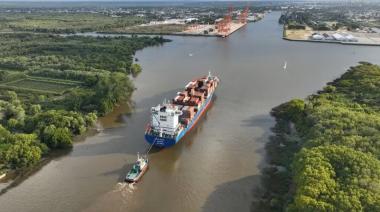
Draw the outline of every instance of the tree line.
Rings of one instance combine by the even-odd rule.
[[[261,201],[255,202],[255,206],[264,209],[278,211],[380,211],[380,80],[380,66],[362,62],[358,66],[352,67],[338,79],[328,84],[323,90],[306,98],[306,100],[295,99],[274,108],[271,113],[276,119],[276,124],[273,130],[274,134],[267,146],[270,166],[265,169],[263,180],[266,190],[263,195]]]
[[[135,88],[130,78],[135,76],[141,71],[141,67],[134,62],[134,55],[136,51],[148,46],[159,45],[169,40],[159,37],[86,37],[76,36],[64,37],[56,35],[44,34],[14,33],[5,34],[0,37],[0,159],[0,172],[11,169],[18,169],[32,166],[52,150],[72,147],[74,137],[82,134],[94,125],[98,117],[112,111],[114,107],[120,103],[129,101]],[[62,83],[73,86],[61,94],[47,93],[36,91],[6,87],[7,83],[32,77],[51,83]]]

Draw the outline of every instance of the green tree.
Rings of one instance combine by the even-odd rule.
[[[28,167],[36,163],[40,160],[41,156],[41,149],[38,147],[34,146],[32,142],[17,141],[17,142],[10,146],[3,154],[3,159],[10,168],[21,168]]]
[[[302,117],[304,112],[305,107],[305,103],[303,100],[299,99],[294,99],[286,103],[280,105],[275,108],[272,109],[271,114],[276,117],[289,121],[295,122],[299,121]]]
[[[58,128],[53,125],[50,125],[44,128],[42,135],[42,142],[46,144],[49,147],[54,149],[57,148],[65,148],[72,147],[72,136],[68,128]]]
[[[33,104],[35,105],[31,105],[29,109],[29,114],[31,115],[35,115],[41,112],[42,111],[41,109],[41,105],[37,104]]]
[[[136,77],[142,70],[141,66],[138,64],[134,63],[133,65],[132,63],[131,70],[132,71],[130,71],[133,77]]]
[[[370,155],[342,146],[333,146],[322,146],[309,149],[303,149],[294,160],[295,182],[297,188],[293,203],[289,207],[290,211],[380,211],[380,161]]]
[[[330,83],[321,91],[308,97],[305,101],[294,100],[274,108],[271,114],[275,117],[277,122],[273,130],[275,134],[267,146],[271,165],[287,167],[284,173],[292,173],[287,177],[281,179],[279,172],[272,172],[272,179],[280,179],[280,184],[285,185],[287,189],[276,190],[267,185],[270,190],[264,194],[270,197],[266,200],[269,204],[276,203],[271,208],[281,209],[285,208],[289,211],[380,211],[380,112],[380,83],[380,66],[362,62],[358,66],[352,67],[338,79]]]

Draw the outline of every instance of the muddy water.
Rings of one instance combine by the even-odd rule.
[[[0,197],[1,210],[10,211],[248,211],[253,197],[252,188],[260,184],[260,168],[264,158],[264,146],[274,122],[268,114],[271,108],[291,98],[304,97],[320,88],[327,82],[337,77],[349,67],[362,60],[380,64],[380,48],[326,44],[292,42],[281,40],[282,28],[276,23],[280,13],[271,13],[261,22],[250,24],[227,39],[195,37],[172,37],[173,41],[162,46],[148,48],[136,54],[144,70],[135,81],[137,89],[134,95],[135,108],[130,115],[119,115],[127,110],[122,109],[101,120],[107,126],[104,131],[75,145],[73,151],[52,161],[17,186],[10,189]],[[149,118],[149,108],[166,98],[170,98],[192,78],[206,74],[210,70],[222,79],[213,105],[194,131],[177,145],[172,148],[159,151],[153,151],[150,155],[150,168],[139,184],[132,186],[120,183],[135,159],[136,152],[143,152],[149,147],[143,137],[144,127]],[[283,70],[284,61],[287,61],[287,71]]]

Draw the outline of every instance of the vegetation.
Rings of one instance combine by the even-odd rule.
[[[134,26],[123,29],[115,29],[114,32],[118,32],[123,33],[121,32],[130,33],[140,33],[145,34],[143,33],[150,34],[167,34],[185,31],[188,26],[187,25],[179,24],[162,24],[160,25],[140,26]]]
[[[323,6],[319,6],[307,8],[303,6],[290,8],[286,12],[282,14],[279,20],[279,23],[288,26],[288,29],[300,29],[301,26],[307,26],[315,30],[325,31],[342,29],[352,31],[363,30],[369,32],[374,32],[369,28],[380,27],[379,17],[377,13],[379,10],[379,4],[367,3],[369,4],[352,4],[348,5],[346,4],[324,3]]]
[[[187,26],[174,24],[172,25],[163,25],[141,26],[139,25],[148,23],[153,18],[145,17],[139,17],[132,15],[125,15],[115,16],[98,13],[65,13],[51,12],[52,13],[41,12],[31,13],[19,12],[0,14],[0,31],[5,32],[26,32],[49,33],[77,33],[90,32],[113,33],[166,33],[179,32],[184,30]]]
[[[349,30],[353,30],[367,26],[371,26],[367,23],[360,23],[353,20],[349,17],[345,17],[345,14],[337,14],[336,11],[331,11],[333,12],[314,10],[310,10],[306,11],[294,11],[286,13],[287,14],[282,14],[278,23],[287,25],[288,29],[303,29],[307,26],[311,27],[314,30],[321,31],[325,31],[336,30],[341,28],[345,28]]]
[[[277,123],[273,130],[275,134],[267,146],[271,166],[265,170],[264,184],[267,190],[258,206],[269,210],[308,211],[380,211],[380,82],[380,66],[363,62],[359,65],[351,68],[338,79],[328,85],[316,95],[309,96],[305,101],[296,99],[278,106],[272,110],[272,115],[276,118]]]
[[[143,18],[132,16],[119,16],[111,17],[113,16],[97,13],[49,13],[45,12],[29,13],[21,13],[16,12],[12,13],[0,14],[0,31],[7,31],[5,32],[14,31],[28,32],[51,33],[71,33],[82,32],[105,31],[109,32],[114,31],[119,31],[126,28],[148,22]]]
[[[161,37],[88,37],[72,36],[64,37],[56,35],[46,34],[13,33],[1,35],[0,41],[0,170],[25,168],[33,165],[52,150],[72,147],[74,136],[83,134],[88,129],[96,123],[97,117],[111,111],[118,103],[128,101],[134,89],[129,75],[135,76],[141,71],[141,67],[133,62],[133,56],[136,51],[147,46],[162,44],[166,40]]]
[[[12,88],[29,91],[38,91],[42,93],[46,92],[57,93],[61,93],[66,90],[76,85],[74,84],[64,83],[55,81],[43,80],[45,79],[25,78],[27,79],[23,79],[9,82],[10,83],[4,83],[4,88],[7,88],[12,89]]]

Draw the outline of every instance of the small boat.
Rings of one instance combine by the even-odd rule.
[[[132,168],[127,174],[125,181],[129,183],[133,183],[138,182],[148,169],[148,159],[146,155],[144,156],[140,156],[138,153],[136,163],[134,164]]]
[[[287,67],[287,61],[285,61],[283,68],[285,71]]]

